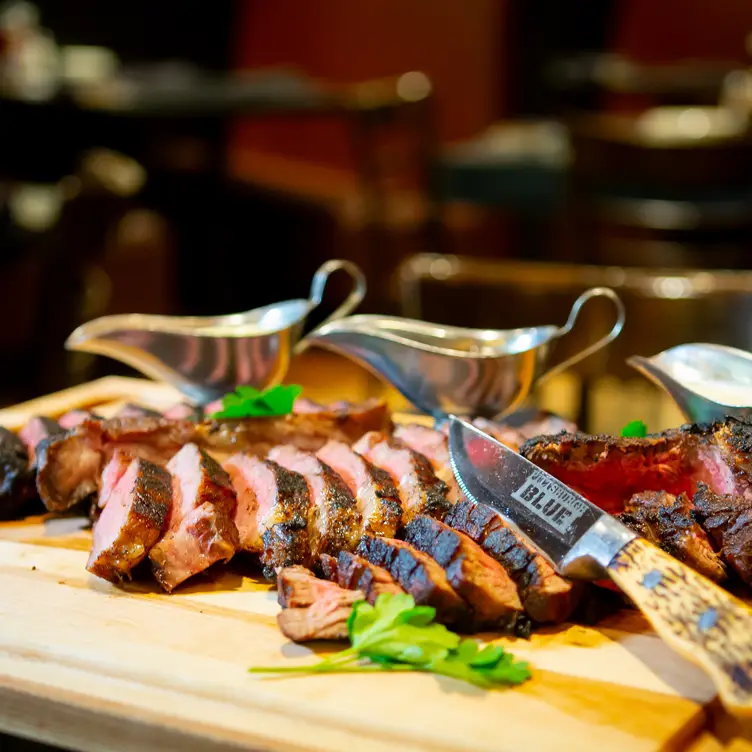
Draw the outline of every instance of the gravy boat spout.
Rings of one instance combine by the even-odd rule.
[[[696,423],[710,422],[729,416],[743,418],[752,417],[752,354],[732,347],[705,343],[692,343],[671,348],[651,357],[631,356],[626,362],[665,390],[673,399],[688,421]]]
[[[450,414],[495,418],[511,412],[523,401],[537,381],[560,371],[596,351],[617,337],[624,323],[624,308],[617,295],[608,288],[593,288],[579,296],[564,327],[545,326],[507,330],[483,330],[439,325],[406,318],[372,315],[358,315],[330,322],[307,336],[304,343],[317,345],[344,355],[358,362],[392,385],[417,408],[440,421]],[[549,359],[556,341],[571,330],[584,303],[595,296],[609,297],[617,309],[616,323],[608,334],[568,360],[552,368]]]
[[[327,279],[335,270],[344,270],[353,278],[353,289],[345,300],[323,324],[348,314],[359,305],[365,294],[365,279],[360,269],[349,261],[333,260],[322,265],[314,275],[309,298],[290,300],[241,313],[212,317],[187,317],[135,314],[105,316],[86,323],[76,329],[66,341],[66,349],[103,355],[125,363],[146,375],[173,385],[194,403],[205,404],[217,399],[241,385],[249,385],[261,390],[280,383],[287,372],[292,355],[298,351],[303,328],[309,313],[321,303]]]

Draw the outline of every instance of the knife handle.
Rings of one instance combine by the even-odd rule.
[[[739,600],[701,575],[642,538],[634,538],[616,555],[608,567],[609,576],[631,599],[670,648],[703,669],[716,685],[721,702],[731,713],[752,714],[752,612]]]

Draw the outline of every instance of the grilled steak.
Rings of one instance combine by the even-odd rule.
[[[89,572],[117,584],[130,575],[131,570],[145,558],[162,533],[170,506],[172,493],[170,474],[164,469],[143,459],[134,459],[114,487],[94,528],[92,549],[86,567]]]
[[[626,525],[642,536],[712,580],[719,582],[726,578],[726,569],[721,559],[714,550],[706,532],[702,529],[694,517],[691,503],[685,494],[676,497],[664,492],[647,491],[634,496],[628,501],[622,513],[616,516]]]
[[[134,458],[133,456],[122,450],[116,450],[104,469],[101,476],[100,487],[97,499],[97,506],[101,509],[104,507],[114,488],[125,473]]]
[[[712,537],[721,550],[721,554],[728,563],[748,585],[752,585],[752,499],[730,494],[717,494],[701,483],[693,500],[697,515],[704,528]]]
[[[162,413],[162,417],[171,420],[189,420],[193,422],[201,421],[203,414],[203,410],[199,407],[194,406],[188,403],[182,402],[174,405]]]
[[[428,460],[399,440],[379,432],[373,431],[366,434],[353,445],[353,449],[378,467],[389,473],[397,487],[403,506],[402,522],[405,524],[418,514],[427,514],[441,519],[452,506],[447,497],[448,490],[447,485],[436,476]]]
[[[101,417],[89,411],[81,409],[74,409],[61,416],[58,420],[60,426],[67,431],[77,426],[87,420],[101,420]]]
[[[35,454],[36,448],[43,440],[64,435],[66,431],[62,426],[54,420],[40,416],[35,416],[24,426],[18,434],[18,436],[25,445],[29,459],[30,466],[35,467]]]
[[[417,604],[426,604],[436,608],[438,620],[450,624],[467,624],[470,616],[468,605],[452,588],[443,569],[429,556],[404,541],[365,535],[361,540],[356,552],[368,561],[387,570],[394,579],[406,592],[411,594]]]
[[[237,454],[225,462],[224,469],[228,472],[237,497],[237,506],[234,520],[238,531],[240,548],[259,555],[267,579],[274,580],[276,568],[297,565],[310,566],[312,560],[308,531],[309,510],[312,505],[310,490],[305,478],[298,473],[289,471],[278,464],[268,460],[261,460],[251,455]]]
[[[326,554],[321,554],[321,564],[325,577],[346,589],[362,591],[369,603],[374,604],[378,596],[383,593],[389,593],[393,594],[405,592],[386,569],[375,565],[358,555],[347,551],[341,551],[336,558]]]
[[[345,482],[354,496],[362,521],[362,532],[387,537],[395,537],[402,517],[402,509],[397,490],[389,473],[374,465],[343,442],[331,440],[318,451],[317,456],[337,473]]]
[[[269,459],[277,463],[288,470],[299,473],[304,477],[309,486],[313,503],[309,513],[308,535],[311,552],[314,561],[318,560],[318,555],[322,553],[337,554],[342,550],[353,550],[360,536],[362,519],[353,495],[344,480],[327,465],[312,454],[303,452],[289,445],[275,447],[269,454]]]
[[[409,424],[396,427],[394,434],[396,438],[402,441],[413,450],[428,459],[437,477],[447,485],[447,499],[454,504],[462,498],[458,483],[451,468],[448,446],[448,439],[446,433],[418,424]]]
[[[126,403],[118,412],[116,418],[138,418],[142,417],[159,418],[164,416],[160,413],[152,409],[132,403]]]
[[[582,586],[571,582],[558,575],[550,564],[513,531],[496,512],[486,506],[463,500],[454,506],[443,522],[464,533],[475,542],[507,571],[516,584],[524,610],[531,619],[539,623],[561,623],[569,617],[577,604],[582,591]]]
[[[501,565],[487,554],[469,537],[441,522],[426,516],[417,516],[405,527],[405,540],[419,550],[431,556],[443,569],[451,586],[472,607],[474,625],[479,628],[509,627],[514,626],[517,617],[523,610],[515,584]]]
[[[296,642],[303,642],[313,640],[347,639],[347,623],[354,603],[365,598],[361,591],[344,589],[329,581],[317,579],[311,571],[300,566],[282,568],[278,575],[279,590],[278,595],[279,601],[283,608],[277,617],[278,625],[285,636]]]
[[[149,556],[154,576],[167,592],[171,592],[176,586],[219,561],[229,561],[239,546],[238,534],[234,521],[236,498],[227,473],[211,458],[193,444],[187,444],[171,460],[166,467],[172,476],[172,503],[168,515],[166,532],[151,550]]]
[[[29,464],[29,458],[23,442],[18,436],[4,428],[0,427],[0,519],[8,519],[18,514],[30,499],[35,497],[34,476]]]

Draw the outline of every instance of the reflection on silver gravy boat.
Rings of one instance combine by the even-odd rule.
[[[366,283],[361,270],[350,261],[332,260],[322,265],[313,276],[309,299],[294,299],[242,313],[211,317],[183,317],[137,314],[105,316],[82,325],[71,334],[65,344],[68,349],[104,355],[120,361],[151,377],[174,385],[193,402],[205,404],[222,396],[239,385],[249,385],[263,389],[281,382],[287,372],[292,354],[300,349],[302,328],[309,313],[320,304],[328,276],[341,268],[353,278],[353,289],[344,302],[327,318],[325,324],[348,314],[358,306],[365,295]]]
[[[752,417],[752,354],[732,347],[703,343],[692,343],[671,348],[649,358],[638,356],[628,357],[628,363],[666,391],[672,397],[689,422],[711,422],[729,415],[737,417]]]
[[[410,319],[372,315],[358,315],[330,322],[308,335],[302,344],[315,344],[348,356],[371,370],[398,389],[415,407],[439,420],[450,414],[496,417],[509,413],[524,400],[536,382],[555,374],[597,351],[618,336],[624,324],[624,309],[621,301],[613,290],[601,287],[588,290],[577,299],[564,327],[544,326],[501,331],[472,329],[438,325]],[[552,368],[548,368],[548,360],[555,342],[572,329],[582,306],[589,298],[604,295],[615,304],[618,319],[608,334],[576,355]]]

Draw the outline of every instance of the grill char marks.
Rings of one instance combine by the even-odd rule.
[[[353,445],[353,449],[374,464],[390,474],[399,492],[403,505],[402,523],[405,524],[418,514],[424,514],[441,519],[452,506],[447,498],[448,486],[436,476],[428,460],[399,440],[379,432],[369,432]]]
[[[356,553],[377,566],[384,568],[405,591],[413,596],[416,603],[429,605],[436,608],[438,620],[450,624],[468,624],[470,620],[470,612],[467,604],[452,588],[443,569],[429,556],[404,541],[388,539],[365,535],[361,540]]]
[[[550,564],[524,541],[504,522],[500,516],[488,507],[464,500],[454,506],[444,521],[451,527],[467,535],[506,570],[516,584],[521,601],[527,615],[534,621],[540,623],[561,623],[569,617],[579,601],[582,591],[582,585],[573,583],[559,576]]]
[[[289,471],[275,462],[241,454],[230,458],[224,466],[230,477],[237,496],[235,522],[239,535],[240,547],[247,551],[259,554],[265,576],[272,581],[276,578],[276,568],[297,565],[310,566],[311,558],[308,531],[308,519],[311,500],[309,487],[304,477],[298,473]]]
[[[676,497],[664,492],[652,492],[648,491],[634,496],[628,501],[623,512],[617,517],[626,525],[642,536],[658,545],[668,553],[687,564],[710,579],[719,582],[726,578],[726,569],[721,559],[714,550],[706,532],[702,529],[694,517],[691,503],[685,494]],[[750,530],[750,541],[752,541],[752,530]]]
[[[23,442],[20,438],[5,428],[0,427],[0,519],[7,519],[19,513],[27,502],[34,497],[35,493],[33,473],[29,465],[29,457]]]
[[[169,514],[167,531],[151,550],[149,556],[155,578],[166,591],[170,592],[181,583],[219,561],[229,561],[239,546],[238,533],[233,519],[236,505],[235,495],[226,472],[211,458],[193,444],[187,444],[169,462],[167,468],[172,475],[173,499]]]
[[[451,586],[472,608],[474,616],[474,626],[491,628],[496,627],[508,628],[514,626],[522,607],[515,584],[505,570],[466,535],[437,520],[424,516],[418,516],[405,528],[405,539],[417,549],[430,555],[443,569]]]
[[[300,473],[305,479],[310,489],[311,506],[309,510],[308,538],[311,549],[312,560],[316,561],[321,553],[338,554],[340,550],[353,550],[360,535],[362,519],[354,498],[345,481],[326,464],[312,454],[306,453],[289,446],[278,446],[269,453],[269,459],[292,472]]]
[[[714,494],[705,484],[700,484],[693,500],[698,518],[719,547],[724,558],[746,584],[752,585],[752,500],[741,496],[726,494]]]
[[[396,594],[405,592],[386,569],[375,565],[358,555],[347,551],[341,551],[337,558],[322,553],[321,562],[322,569],[326,578],[349,590],[359,590],[363,592],[368,603],[374,604],[378,596],[383,593]]]
[[[344,480],[354,497],[362,519],[362,532],[385,537],[394,537],[402,519],[402,508],[396,487],[389,473],[374,465],[343,442],[330,441],[316,454],[320,459],[331,467]]]
[[[114,487],[94,528],[92,550],[86,567],[89,572],[117,584],[130,576],[131,570],[144,559],[161,534],[167,517],[172,495],[170,475],[166,470],[143,459],[134,459]]]

